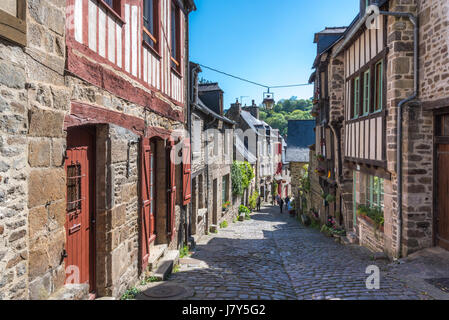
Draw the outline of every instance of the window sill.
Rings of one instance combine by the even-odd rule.
[[[22,46],[26,46],[27,44],[26,29],[27,31],[26,21],[18,18],[0,9],[0,36],[6,39]]]
[[[182,76],[180,72],[173,67],[171,67],[171,71],[178,77],[181,79],[182,79]]]
[[[150,50],[156,57],[157,58],[160,60],[161,58],[161,56],[156,49],[147,42],[144,40],[142,41],[144,46]]]
[[[120,14],[118,13],[106,3],[102,0],[98,0],[99,5],[105,9],[106,11],[110,13],[123,24],[126,24],[126,22]]]

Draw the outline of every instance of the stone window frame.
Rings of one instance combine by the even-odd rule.
[[[17,12],[16,16],[12,15],[9,13],[0,9],[0,37],[4,38],[17,44],[23,46],[27,46],[27,42],[26,9],[26,0],[16,0],[17,6]]]

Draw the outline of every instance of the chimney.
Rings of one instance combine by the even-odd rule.
[[[237,121],[238,121],[239,118],[242,110],[242,107],[237,98],[236,101],[233,105],[232,103],[231,106],[229,110],[228,109],[226,117],[232,120]]]
[[[255,104],[255,100],[252,100],[252,105],[248,107],[246,106],[242,109],[249,112],[250,112],[251,115],[258,119],[259,119],[260,114],[260,110],[258,106]]]

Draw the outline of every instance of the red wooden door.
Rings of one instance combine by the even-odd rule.
[[[441,247],[449,250],[449,180],[449,144],[439,144],[437,148],[438,160],[438,173],[437,177],[438,181],[438,205],[437,228],[437,244]]]
[[[142,149],[141,190],[142,207],[141,214],[141,262],[142,270],[145,270],[148,264],[148,260],[150,253],[150,244],[155,238],[155,225],[154,212],[153,189],[153,175],[154,159],[149,139],[145,138],[142,141]]]
[[[95,146],[94,141],[95,133],[89,128],[83,128],[81,129],[69,129],[67,137],[67,157],[65,163],[67,181],[66,196],[66,220],[65,224],[67,241],[66,246],[65,266],[66,268],[66,283],[89,283],[91,292],[95,291],[94,260],[94,198],[93,194],[94,182],[94,150]]]

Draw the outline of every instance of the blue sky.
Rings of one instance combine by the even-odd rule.
[[[313,42],[313,35],[326,27],[348,26],[357,14],[359,0],[200,0],[196,0],[197,10],[190,15],[190,59],[195,62],[270,86],[304,83],[308,82],[316,52],[316,46]],[[257,104],[261,103],[264,89],[203,69],[201,76],[210,81],[217,81],[225,92],[225,110],[238,98],[245,96],[243,103],[250,104],[253,98]],[[313,94],[312,86],[305,87],[274,90],[276,100],[293,96],[301,98],[310,98]]]

